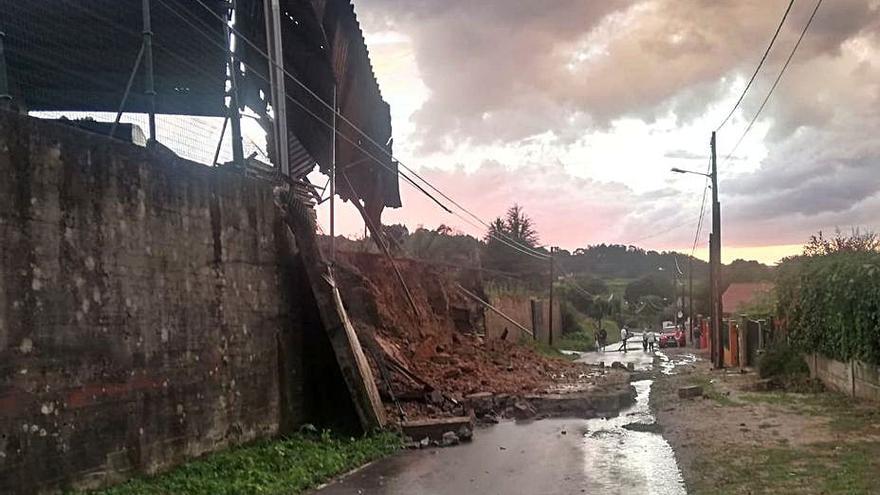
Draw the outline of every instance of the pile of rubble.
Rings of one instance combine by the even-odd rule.
[[[341,260],[337,275],[345,304],[374,368],[374,373],[390,417],[410,421],[421,418],[473,417],[490,422],[502,417],[524,418],[553,414],[539,398],[564,392],[567,398],[575,397],[574,392],[592,392],[614,389],[621,398],[630,395],[626,371],[605,369],[572,362],[564,358],[543,355],[527,344],[496,340],[488,341],[462,322],[473,322],[472,315],[483,310],[455,289],[460,280],[451,280],[429,264],[413,260],[396,260],[397,267],[406,283],[404,291],[388,258],[366,253],[348,253]],[[583,414],[600,414],[602,405],[577,403]],[[426,435],[438,443],[444,442],[441,435]],[[460,439],[463,432],[452,430]],[[456,441],[448,434],[447,442]]]

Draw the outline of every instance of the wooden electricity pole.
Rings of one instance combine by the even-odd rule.
[[[548,315],[549,313],[548,330],[548,343],[551,347],[553,344],[553,316],[554,296],[554,292],[553,288],[555,276],[554,267],[554,260],[553,256],[556,249],[555,247],[550,247],[550,275],[549,298],[549,308]]]
[[[722,320],[723,312],[720,289],[721,285],[721,228],[720,205],[718,197],[718,179],[716,145],[716,133],[712,131],[711,142],[711,156],[712,210],[712,233],[710,239],[710,285],[712,310],[711,315],[713,342],[713,365],[717,368],[724,368],[723,346],[721,337],[722,333]]]

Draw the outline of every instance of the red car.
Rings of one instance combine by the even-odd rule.
[[[664,326],[664,327],[659,337],[659,348],[674,347],[684,347],[686,344],[686,339],[684,331],[674,326]]]

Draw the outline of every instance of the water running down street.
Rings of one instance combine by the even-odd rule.
[[[671,447],[656,430],[655,420],[648,406],[653,380],[641,380],[632,383],[637,392],[636,403],[613,418],[577,419],[548,419],[523,423],[507,422],[475,431],[474,441],[454,448],[407,451],[375,463],[316,492],[325,495],[358,494],[400,494],[455,495],[467,493],[496,494],[525,494],[559,495],[577,493],[676,495],[687,493]],[[657,353],[660,363],[676,363],[661,353]],[[646,356],[640,351],[626,354],[633,359]]]

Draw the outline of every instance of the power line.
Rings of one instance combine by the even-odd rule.
[[[703,225],[705,214],[705,210],[709,179],[707,176],[704,181],[703,193],[701,203],[700,213],[698,218],[698,222],[690,255],[693,258]],[[707,174],[711,168],[711,156],[707,169]]]
[[[343,115],[338,113],[338,118],[349,126],[366,140],[375,146],[390,159],[396,161],[400,167],[407,171],[445,199],[487,228],[491,227],[487,222],[460,204],[400,160],[395,157],[365,132]],[[327,109],[336,112],[335,108],[324,100],[303,82],[269,57],[267,53],[262,50],[233,26],[229,26],[236,36],[252,47],[272,65],[281,68],[285,75],[289,78]],[[523,250],[532,252],[536,257],[547,257],[546,255],[525,244],[505,236],[510,243],[516,244]],[[436,203],[448,213],[453,213],[450,209],[435,199],[411,179],[405,176],[409,183],[431,198]],[[384,164],[355,143],[345,138],[341,131],[337,130],[337,134],[362,151],[377,163]],[[222,22],[226,21],[201,0],[195,1],[213,16]],[[286,95],[292,101],[317,119],[323,121],[309,111],[300,103],[294,100],[290,96]],[[172,10],[163,0],[159,0],[167,9]],[[228,47],[223,49],[228,51]]]
[[[725,160],[729,159],[739,146],[758,118],[776,87],[780,81],[802,41],[814,18],[823,0],[818,1],[808,21],[804,27],[796,43],[792,49],[786,61],[770,89],[761,104],[758,110],[737,142],[731,152],[726,155]]]
[[[771,49],[776,40],[787,17],[795,1],[796,0],[790,0],[781,20],[780,21],[772,38],[759,63],[739,98],[729,113],[716,129],[716,132],[722,128],[726,124],[740,104],[754,81],[762,66],[766,60]]]

